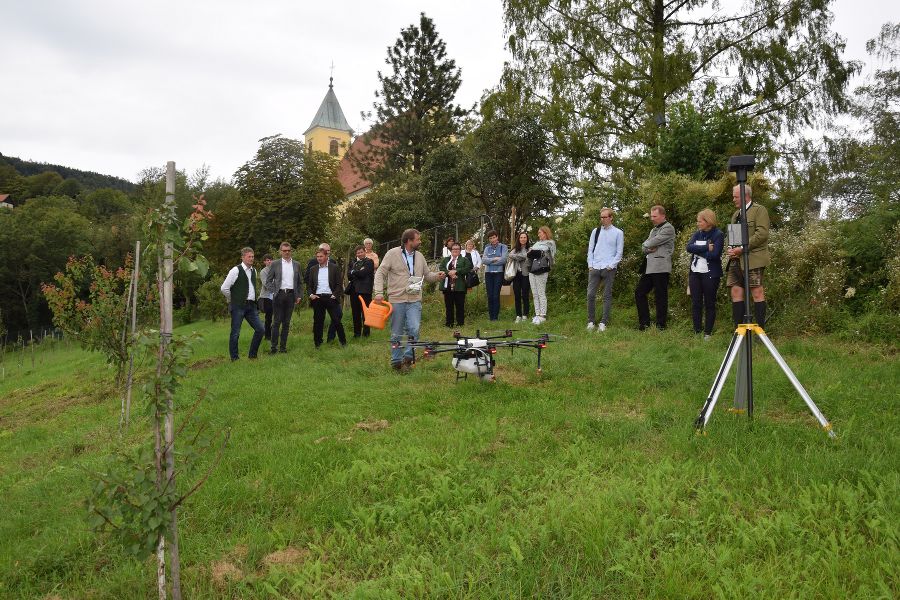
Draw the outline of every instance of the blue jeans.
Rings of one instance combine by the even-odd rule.
[[[231,318],[231,331],[229,341],[229,351],[231,359],[235,360],[239,357],[238,350],[238,344],[242,323],[246,319],[254,331],[248,354],[249,358],[255,358],[264,335],[265,329],[259,318],[255,302],[248,301],[243,308],[234,305],[230,305]]]
[[[485,272],[485,279],[489,316],[490,321],[499,319],[500,305],[500,294],[503,283],[504,272]]]
[[[409,341],[417,341],[421,322],[422,305],[420,300],[416,302],[398,302],[393,304],[393,312],[391,316],[391,364],[399,363],[404,358],[414,359],[414,348],[410,346],[405,347],[400,344],[405,332],[408,337]]]

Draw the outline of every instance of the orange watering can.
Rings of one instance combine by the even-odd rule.
[[[362,296],[359,296],[365,319],[363,323],[367,326],[381,330],[384,329],[388,318],[393,310],[391,303],[385,300],[380,303],[373,301],[367,306]]]

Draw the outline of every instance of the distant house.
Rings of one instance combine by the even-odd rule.
[[[13,209],[13,204],[9,200],[11,194],[0,194],[0,208],[4,208]]]

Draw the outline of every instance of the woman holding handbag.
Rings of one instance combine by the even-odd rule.
[[[439,284],[444,295],[445,305],[445,323],[446,327],[463,326],[465,318],[465,302],[467,290],[466,281],[467,274],[471,272],[472,267],[469,258],[461,255],[460,243],[453,242],[450,251],[450,256],[443,258],[440,264],[440,270],[447,276]]]
[[[532,323],[538,325],[546,322],[547,306],[546,285],[550,269],[555,259],[556,245],[552,238],[552,230],[547,226],[541,226],[538,231],[538,239],[527,253],[527,257],[532,261],[529,271],[529,281],[533,296],[535,313]]]
[[[516,311],[515,323],[525,322],[530,311],[530,302],[531,288],[529,278],[531,260],[526,256],[532,245],[527,232],[521,232],[518,236],[516,243],[508,256],[515,272],[511,279]]]

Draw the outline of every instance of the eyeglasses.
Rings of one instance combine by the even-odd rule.
[[[612,215],[601,215],[601,219],[611,219],[612,217]]]
[[[279,250],[283,253],[291,253],[293,249],[287,248]]]

